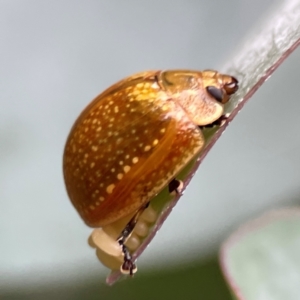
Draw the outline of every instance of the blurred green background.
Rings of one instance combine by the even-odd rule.
[[[268,18],[269,11],[281,1],[266,0],[242,1],[238,0],[226,1],[165,1],[76,1],[0,0],[0,66],[0,254],[0,299],[117,299],[183,299],[229,299],[229,294],[217,264],[217,253],[221,243],[238,225],[268,208],[298,203],[300,170],[298,117],[300,109],[298,93],[300,51],[296,51],[252,98],[211,151],[182,198],[164,225],[138,262],[139,272],[134,279],[121,282],[113,287],[105,287],[104,280],[107,270],[99,264],[86,242],[91,230],[84,225],[67,198],[63,182],[61,167],[62,153],[66,137],[76,117],[89,101],[104,89],[123,77],[138,71],[149,69],[187,68],[195,69],[214,68],[222,71],[222,67],[231,57],[257,22]]]
[[[60,284],[51,287],[49,286],[42,288],[38,287],[36,288],[32,287],[26,291],[21,291],[15,290],[2,296],[6,299],[31,299],[35,300],[40,299],[110,299],[129,299],[133,300],[138,299],[191,299],[203,299],[210,300],[221,299],[226,300],[231,298],[226,285],[219,270],[218,261],[215,259],[207,259],[201,262],[196,262],[191,265],[187,265],[183,268],[171,267],[151,272],[141,272],[133,279],[126,279],[111,287],[104,285],[104,278],[86,278],[83,281],[70,283],[67,285]]]

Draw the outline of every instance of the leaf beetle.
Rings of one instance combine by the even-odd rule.
[[[238,89],[238,82],[234,77],[211,70],[198,71],[184,70],[167,70],[165,71],[148,71],[135,74],[116,83],[95,98],[83,111],[74,124],[66,142],[63,158],[63,171],[67,192],[72,203],[85,223],[89,226],[95,228],[89,240],[90,245],[96,249],[96,253],[100,261],[112,270],[120,268],[122,273],[132,275],[136,272],[136,265],[132,258],[132,254],[139,246],[141,241],[148,233],[150,226],[157,220],[157,212],[151,206],[152,200],[166,188],[169,195],[180,193],[183,183],[176,177],[188,163],[200,153],[206,143],[201,129],[222,119],[224,112],[224,105]]]

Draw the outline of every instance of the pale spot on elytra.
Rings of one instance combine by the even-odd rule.
[[[122,173],[118,173],[120,174],[117,174],[117,177],[120,181],[123,177],[123,174]]]
[[[124,170],[125,173],[128,173],[130,170],[131,169],[130,166],[126,166],[128,165],[124,166],[123,170]]]
[[[108,194],[111,194],[113,191],[115,187],[115,185],[113,184],[109,184],[111,185],[107,186],[106,191]]]
[[[92,146],[92,150],[95,151],[99,150],[98,149],[98,146]]]
[[[144,151],[149,151],[151,148],[151,146],[147,145],[146,147],[145,145]]]
[[[158,144],[159,141],[156,139],[153,141],[153,144],[154,146]]]
[[[96,165],[95,164],[93,161],[90,165],[90,168],[92,168]]]
[[[139,157],[134,157],[132,160],[132,161],[134,164],[137,163],[139,159],[137,158]]]

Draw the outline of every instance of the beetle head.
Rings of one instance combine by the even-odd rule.
[[[238,89],[238,81],[235,77],[228,75],[219,73],[215,71],[211,70],[206,70],[202,72],[203,84],[209,94],[219,102],[224,104],[227,103],[230,98],[231,95],[235,93]]]
[[[238,88],[238,81],[232,76],[221,74],[216,71],[210,70],[206,70],[201,72],[197,71],[181,70],[161,71],[159,78],[159,83],[162,89],[163,89],[168,93],[169,97],[177,101],[193,121],[196,124],[200,126],[204,126],[212,123],[222,116],[224,109],[223,103],[224,105],[230,98],[230,96],[236,92]]]

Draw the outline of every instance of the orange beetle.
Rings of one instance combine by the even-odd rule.
[[[203,149],[205,141],[200,128],[220,120],[224,111],[224,105],[238,89],[238,82],[234,77],[209,70],[202,71],[178,70],[169,71],[151,71],[139,73],[124,79],[110,87],[90,103],[81,114],[73,126],[66,143],[63,161],[64,178],[68,194],[74,206],[87,225],[91,227],[111,228],[112,224],[123,224],[117,226],[117,231],[113,235],[109,229],[105,234],[114,241],[118,259],[115,265],[120,266],[123,273],[134,274],[136,267],[126,244],[139,219],[151,200],[168,185],[170,192],[180,192],[180,181],[176,180],[176,175]],[[93,245],[99,249],[106,249],[108,240],[101,246]],[[105,250],[106,255],[113,256],[114,251]],[[102,231],[98,240],[106,240]]]

